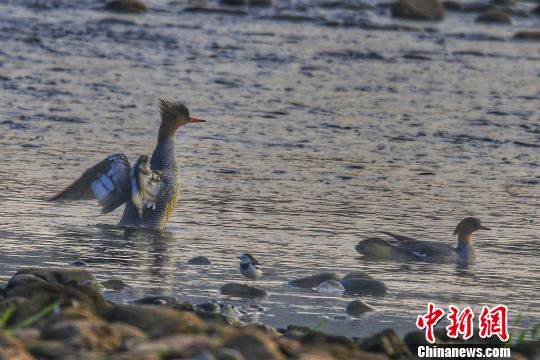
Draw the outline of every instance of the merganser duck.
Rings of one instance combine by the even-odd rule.
[[[369,238],[358,243],[355,249],[360,253],[366,256],[390,260],[409,261],[418,261],[434,263],[447,263],[472,264],[476,259],[472,243],[472,233],[478,230],[492,230],[488,227],[483,225],[480,220],[474,217],[467,217],[460,222],[456,227],[453,235],[458,237],[458,244],[455,248],[449,245],[431,241],[422,241],[384,231],[381,232],[396,239],[398,241],[390,243],[379,238]]]
[[[54,196],[49,200],[87,200],[96,198],[102,208],[102,213],[109,213],[125,203],[124,211],[119,226],[160,230],[164,229],[177,201],[177,197],[180,187],[180,179],[175,155],[174,136],[178,128],[190,123],[206,122],[204,120],[190,116],[188,109],[184,104],[160,99],[160,105],[161,123],[158,134],[157,144],[150,159],[144,155],[140,156],[132,168],[126,156],[121,153],[110,155],[104,160],[85,171],[79,179],[58,194]]]

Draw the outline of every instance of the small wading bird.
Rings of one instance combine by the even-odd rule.
[[[85,171],[82,176],[64,190],[54,196],[49,200],[88,200],[96,198],[102,208],[102,213],[106,214],[125,204],[120,226],[163,230],[175,206],[180,186],[180,180],[175,155],[174,135],[179,127],[192,123],[206,122],[205,120],[191,117],[186,106],[180,103],[160,100],[161,123],[158,134],[157,144],[150,159],[146,156],[140,156],[132,168],[126,156],[121,153],[111,155],[99,163]]]
[[[253,288],[255,283],[255,280],[259,278],[263,273],[259,261],[254,258],[253,256],[248,253],[244,253],[239,257],[240,261],[240,271],[242,275],[248,279],[253,281]]]
[[[365,256],[389,260],[408,261],[420,261],[434,263],[447,263],[472,264],[476,259],[472,243],[472,233],[478,230],[491,230],[490,228],[483,225],[479,219],[472,217],[467,217],[460,222],[456,227],[453,235],[458,237],[458,246],[454,248],[452,246],[432,241],[422,241],[384,231],[380,231],[394,238],[398,241],[390,243],[379,238],[369,238],[358,243],[356,250]]]

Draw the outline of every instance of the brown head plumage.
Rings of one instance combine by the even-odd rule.
[[[183,104],[179,102],[175,102],[161,99],[159,99],[160,106],[160,110],[162,121],[176,121],[183,118],[187,123],[190,118],[188,108]]]
[[[464,219],[457,225],[453,234],[454,236],[460,234],[458,233],[466,234],[470,234],[478,230],[489,230],[491,229],[483,225],[479,219],[474,217],[468,217]]]

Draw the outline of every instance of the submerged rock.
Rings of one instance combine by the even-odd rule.
[[[375,311],[374,307],[366,303],[361,300],[352,300],[347,306],[346,310],[349,315],[354,316],[359,316],[371,311]]]
[[[387,329],[361,341],[361,346],[363,350],[383,353],[393,359],[412,358],[412,354],[407,345],[396,333],[393,329]]]
[[[228,283],[223,285],[221,289],[221,294],[229,296],[244,297],[252,298],[259,297],[265,297],[268,295],[267,292],[261,289],[249,286],[242,284],[232,283]]]
[[[392,16],[402,18],[417,20],[439,21],[444,19],[445,15],[443,4],[438,0],[398,0],[392,4]]]
[[[386,295],[387,289],[385,285],[382,281],[378,280],[357,278],[349,278],[341,281],[341,283],[345,289],[345,294],[358,295],[362,296],[367,295],[382,296]]]
[[[188,259],[188,264],[193,265],[211,265],[211,262],[207,257],[203,256],[198,256],[194,257],[189,260]]]
[[[81,260],[77,260],[70,263],[70,266],[80,267],[84,267],[87,266],[87,263]]]
[[[520,31],[515,34],[513,38],[517,40],[537,41],[540,41],[540,30],[536,31]]]
[[[343,294],[345,290],[343,286],[339,281],[335,280],[328,280],[323,282],[317,286],[317,290],[320,294],[327,295],[339,295]]]
[[[476,22],[483,23],[509,24],[513,23],[512,22],[511,18],[509,15],[502,11],[494,9],[490,10],[488,10],[484,12],[477,17]]]
[[[147,7],[146,4],[139,0],[114,0],[105,5],[105,9],[116,12],[131,13],[143,13],[147,11]]]
[[[340,280],[336,273],[326,272],[294,280],[289,282],[290,285],[301,288],[305,288],[309,289],[316,288],[320,284],[325,281],[330,280]]]

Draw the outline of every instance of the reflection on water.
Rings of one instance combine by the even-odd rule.
[[[494,29],[450,18],[435,32],[408,33],[325,27],[307,22],[300,24],[241,18],[159,11],[141,16],[114,17],[74,1],[68,6],[82,6],[78,16],[53,6],[44,16],[16,1],[0,5],[1,32],[0,79],[3,89],[0,105],[0,247],[0,280],[6,280],[21,266],[63,266],[82,259],[99,279],[119,278],[131,285],[122,291],[105,293],[113,301],[129,301],[147,294],[173,295],[196,303],[222,298],[218,288],[227,281],[243,281],[238,269],[238,254],[246,250],[260,259],[267,274],[257,283],[271,293],[267,300],[225,300],[246,305],[259,304],[265,308],[260,320],[279,327],[291,323],[313,326],[323,317],[341,318],[351,297],[325,296],[285,285],[289,280],[321,271],[334,271],[341,275],[360,269],[385,282],[390,290],[386,297],[364,299],[379,310],[363,318],[328,321],[322,330],[358,336],[391,326],[402,332],[413,329],[415,319],[429,301],[478,308],[485,304],[507,303],[512,318],[524,313],[524,328],[539,322],[538,199],[540,133],[538,103],[539,44],[508,41],[487,41],[481,36],[459,36],[463,33],[493,32],[507,38],[514,27]],[[179,204],[166,232],[128,231],[115,227],[122,210],[103,216],[93,202],[54,204],[43,201],[110,153],[123,152],[132,160],[153,150],[158,122],[157,97],[182,98],[194,113],[210,120],[202,126],[184,127],[177,136],[177,152],[184,181]],[[457,222],[466,216],[476,216],[495,230],[474,236],[478,262],[466,269],[450,265],[366,261],[353,250],[358,240],[384,230],[455,245],[451,234]],[[187,261],[198,254],[211,258],[212,266],[188,266]],[[423,53],[423,62],[411,58],[410,53]]]

